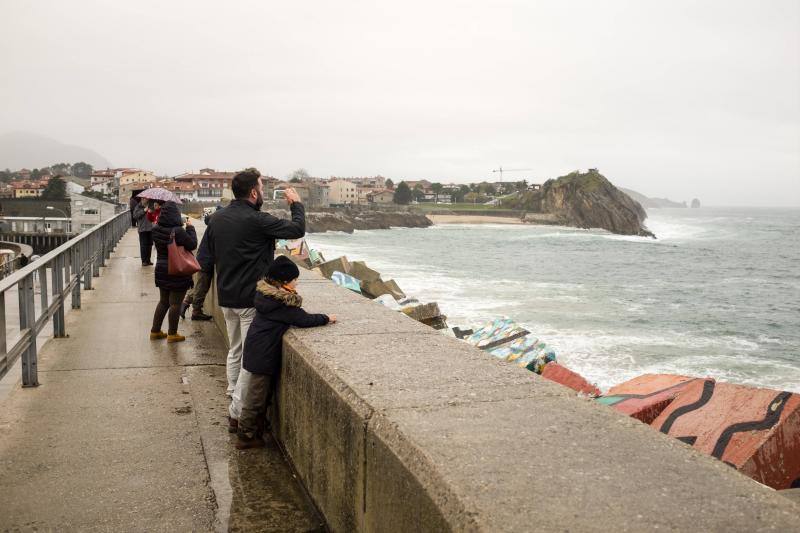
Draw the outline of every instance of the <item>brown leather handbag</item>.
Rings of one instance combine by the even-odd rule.
[[[200,270],[200,266],[197,260],[193,254],[182,246],[177,245],[175,241],[175,229],[173,229],[170,236],[170,241],[167,246],[168,256],[168,274],[175,276],[191,276]]]

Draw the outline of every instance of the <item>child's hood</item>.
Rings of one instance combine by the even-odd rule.
[[[263,280],[259,280],[257,284],[256,289],[257,293],[288,306],[293,307],[302,307],[302,297],[298,294],[294,292],[291,292],[282,288],[278,288],[270,284]]]

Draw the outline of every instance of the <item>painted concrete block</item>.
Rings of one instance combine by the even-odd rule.
[[[687,385],[698,378],[686,376],[669,374],[645,374],[612,387],[605,396],[597,399],[599,403],[610,406],[620,412],[649,424],[670,404]]]
[[[800,485],[800,394],[715,382],[711,380],[697,380],[688,384],[677,397],[651,424],[655,428],[723,461],[756,480],[775,489],[785,489]]]
[[[555,362],[551,362],[546,364],[541,374],[545,378],[558,383],[578,392],[594,396],[599,396],[600,392],[598,388],[589,382],[579,374]]]

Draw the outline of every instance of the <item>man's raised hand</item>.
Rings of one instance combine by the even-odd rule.
[[[298,193],[296,192],[294,188],[288,188],[286,189],[285,190],[285,197],[287,201],[290,205],[295,202],[300,202],[300,197]]]

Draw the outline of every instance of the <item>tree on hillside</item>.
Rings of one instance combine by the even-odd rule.
[[[402,180],[398,185],[395,191],[393,199],[394,203],[402,205],[406,205],[410,203],[412,199],[412,194],[410,189],[407,184]]]
[[[41,198],[49,200],[61,200],[66,199],[67,195],[66,186],[66,182],[58,174],[50,179],[42,193]]]
[[[91,175],[93,171],[92,165],[84,162],[80,162],[73,164],[71,170],[73,175],[81,178],[88,179]]]
[[[298,169],[292,172],[288,177],[291,183],[297,183],[301,182],[310,178],[310,174],[306,169],[302,168],[298,168]]]
[[[412,191],[412,198],[416,201],[418,202],[424,199],[425,193],[421,185],[417,184]]]
[[[385,187],[388,189],[394,189],[394,183],[391,179],[387,179],[385,182]]]
[[[451,189],[450,191],[452,198],[453,203],[462,203],[466,194],[470,192],[469,186],[465,185],[462,185],[456,189]]]
[[[56,163],[58,164],[51,165],[50,169],[53,175],[71,175],[71,165],[67,163]]]
[[[431,184],[431,189],[433,192],[435,196],[435,203],[438,203],[438,195],[442,192],[443,188],[444,188],[442,184],[437,182],[438,183],[435,183]]]
[[[528,186],[527,180],[524,180],[516,182],[516,190],[520,192],[526,191]]]

